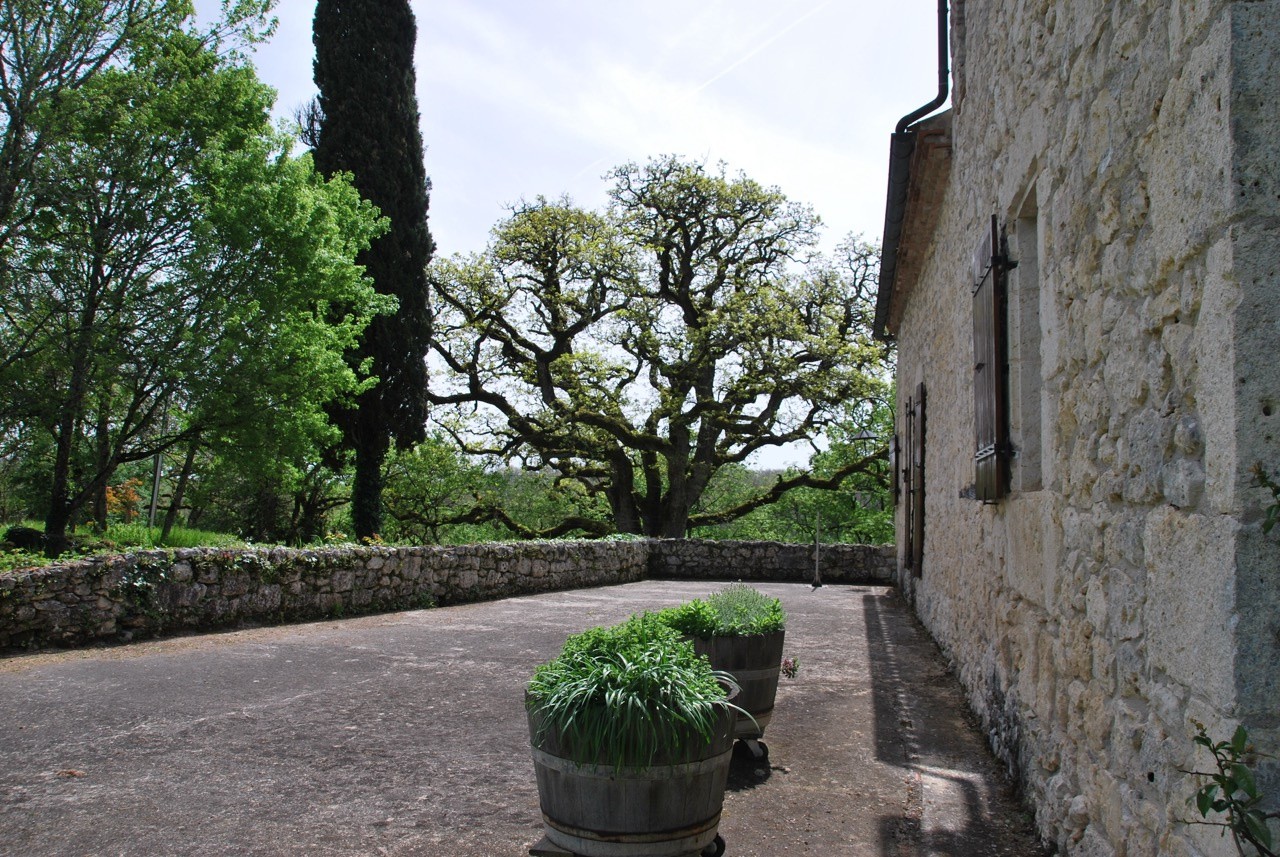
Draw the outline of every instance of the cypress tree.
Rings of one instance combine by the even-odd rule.
[[[334,414],[348,448],[355,453],[355,479],[352,492],[352,515],[356,537],[371,537],[380,531],[381,515],[382,465],[392,439],[402,446],[421,440],[425,432],[427,371],[425,362],[430,328],[426,267],[435,248],[427,224],[430,185],[426,174],[415,89],[414,50],[417,27],[408,0],[318,0],[313,26],[314,80],[318,89],[318,131],[314,144],[314,160],[321,173],[351,172],[355,187],[390,219],[390,229],[359,258],[379,291],[399,298],[399,312],[377,318],[365,332],[360,348],[349,357],[356,365],[369,358],[379,382],[351,408]]]

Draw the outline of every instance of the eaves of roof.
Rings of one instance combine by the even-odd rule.
[[[935,229],[942,200],[949,182],[951,158],[951,110],[946,110],[892,135],[884,231],[882,239],[880,272],[873,332],[876,337],[885,340],[892,339],[896,333],[903,303],[918,277]]]

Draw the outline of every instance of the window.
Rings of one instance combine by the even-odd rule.
[[[996,502],[1008,493],[1010,448],[1008,410],[1007,315],[1007,279],[1008,265],[997,220],[993,214],[989,234],[980,241],[973,258],[973,313],[975,424],[975,495],[983,503]]]
[[[905,514],[905,564],[918,578],[922,573],[924,529],[925,488],[925,386],[922,381],[918,386],[915,397],[906,399],[902,479],[906,505]]]

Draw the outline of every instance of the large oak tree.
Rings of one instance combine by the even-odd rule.
[[[747,461],[756,451],[815,438],[849,403],[878,394],[887,354],[871,337],[868,309],[874,289],[872,247],[847,243],[842,264],[829,263],[812,253],[819,219],[807,208],[741,175],[731,176],[673,156],[614,170],[610,204],[604,212],[581,211],[566,200],[522,203],[497,228],[485,254],[438,263],[434,270],[439,304],[433,348],[452,373],[431,393],[441,421],[470,452],[491,455],[578,482],[607,498],[612,521],[575,518],[545,532],[619,532],[683,538],[691,526],[731,520],[800,486],[833,486],[850,473],[871,466],[873,452],[821,477],[805,472],[786,474],[760,494],[734,507],[699,516],[694,509],[719,468]]]

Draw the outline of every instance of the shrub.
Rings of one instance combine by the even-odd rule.
[[[619,767],[649,767],[660,754],[680,753],[689,740],[710,742],[727,700],[726,686],[734,686],[729,675],[713,671],[705,657],[695,654],[693,646],[654,614],[645,613],[613,627],[592,629],[569,637],[558,657],[536,668],[528,687],[527,705],[538,728],[534,743],[543,744],[553,735],[563,754],[577,762]]]
[[[678,606],[665,609],[658,614],[662,621],[681,634],[693,638],[708,639],[717,635],[720,627],[717,612],[708,602],[700,599],[694,599]]]
[[[777,632],[785,627],[786,615],[779,599],[767,596],[755,589],[740,583],[735,583],[703,600],[697,599],[659,613],[662,620],[681,634],[706,639],[716,636],[757,635]]]

